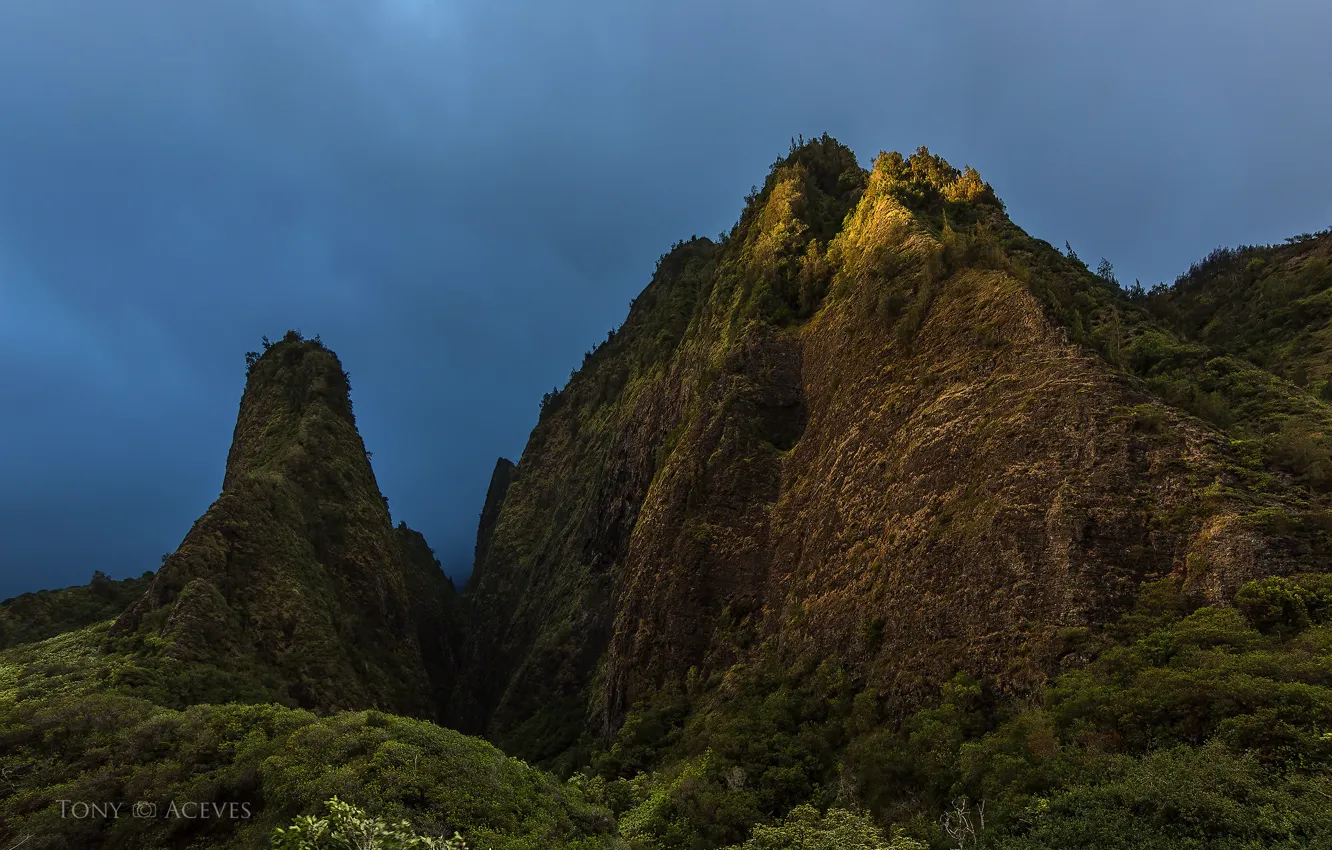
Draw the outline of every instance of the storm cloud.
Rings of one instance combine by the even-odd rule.
[[[796,134],[832,133],[868,163],[879,150],[922,146],[979,169],[1026,230],[1092,260],[1109,257],[1122,280],[1168,281],[1217,245],[1275,241],[1332,224],[1332,64],[1325,45],[1332,7],[1312,2],[937,3],[451,3],[416,0],[0,0],[0,595],[85,582],[95,568],[119,577],[154,568],[217,494],[243,381],[244,353],[291,327],[322,336],[350,370],[359,422],[395,516],[423,531],[452,575],[466,575],[487,477],[497,455],[519,456],[540,400],[617,323],[672,241],[730,228],[747,193]]]

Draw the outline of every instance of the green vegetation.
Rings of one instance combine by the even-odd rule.
[[[1328,324],[1332,317],[1332,267],[1327,249],[1329,230],[1275,246],[1242,246],[1235,249],[1219,248],[1194,265],[1169,288],[1155,289],[1146,305],[1180,335],[1232,353],[1283,377],[1303,390],[1323,380],[1332,369],[1328,347]]]
[[[1332,410],[1322,392],[1332,377],[1332,286],[1329,250],[1332,237],[1327,231],[1283,246],[1250,246],[1215,251],[1179,278],[1173,287],[1158,286],[1148,293],[1120,288],[1105,260],[1100,274],[1092,274],[1070,249],[1067,256],[1028,236],[1005,219],[995,218],[992,225],[1001,236],[1006,267],[1039,297],[1074,341],[1096,351],[1103,359],[1139,378],[1161,399],[1238,438],[1254,441],[1267,468],[1293,475],[1321,505],[1332,491],[1332,454],[1326,436],[1332,426]]]
[[[779,157],[729,233],[673,244],[624,321],[550,394],[519,463],[498,462],[478,530],[475,571],[460,599],[422,535],[392,521],[352,415],[349,379],[333,351],[295,331],[246,355],[247,379],[222,494],[155,576],[23,596],[0,605],[0,837],[29,847],[444,848],[451,850],[1041,850],[1332,846],[1332,575],[1321,572],[1332,549],[1332,233],[1212,254],[1169,288],[1122,287],[1107,259],[1095,268],[1020,231],[981,175],[929,152],[881,153],[868,170],[826,133]],[[138,801],[244,814],[212,818],[116,817]],[[99,804],[88,817],[68,817],[71,800]]]
[[[881,832],[865,814],[835,808],[823,813],[811,806],[803,805],[793,810],[781,824],[756,827],[752,838],[733,850],[928,850],[928,845],[901,834],[896,835],[890,840],[885,840]]]
[[[146,572],[140,577],[115,581],[100,571],[95,571],[88,585],[23,594],[0,603],[0,649],[41,640],[118,616],[133,601],[144,593],[152,579],[152,572]]]
[[[769,847],[763,836],[815,834],[818,811],[865,806],[879,825],[894,824],[898,841],[921,841],[933,847],[1055,848],[1312,847],[1332,841],[1332,578],[1324,573],[1250,582],[1240,590],[1235,607],[1198,606],[1170,579],[1145,587],[1135,610],[1095,642],[1094,660],[1053,680],[1036,698],[1017,704],[962,673],[943,689],[939,704],[895,723],[877,693],[859,689],[845,672],[814,662],[727,671],[724,685],[661,696],[635,710],[595,765],[596,778],[577,777],[578,785],[620,814],[621,834],[645,848],[716,847],[741,841],[749,825],[799,811],[779,832],[757,828],[746,847]],[[843,812],[838,821],[872,847],[890,846]]]
[[[418,835],[408,820],[393,824],[369,816],[359,809],[334,797],[328,801],[329,817],[302,816],[296,820],[291,827],[275,829],[273,850],[364,850],[374,847],[383,850],[467,850],[465,841],[458,834],[451,838],[436,838]]]
[[[462,832],[472,845],[497,850],[600,847],[613,825],[609,813],[583,802],[575,790],[503,754],[485,742],[425,722],[372,711],[320,715],[273,705],[196,705],[179,712],[104,688],[92,693],[41,692],[42,671],[30,671],[17,689],[12,656],[5,654],[0,675],[0,774],[8,784],[0,793],[0,835],[33,834],[33,847],[88,846],[158,847],[167,846],[265,848],[274,829],[299,816],[317,814],[332,796],[394,823],[408,818],[417,832],[439,836]],[[138,800],[155,804],[162,817],[63,817],[61,801],[92,801],[128,813]],[[228,817],[195,819],[167,817],[170,803],[190,802],[222,810],[234,803],[246,807]],[[350,825],[339,809],[332,819],[336,831]],[[302,820],[302,835],[315,840],[315,828]]]
[[[424,722],[371,711],[326,716],[272,705],[197,705],[179,712],[79,680],[77,670],[88,671],[97,633],[75,633],[0,654],[0,769],[9,786],[0,796],[0,819],[12,833],[89,846],[181,846],[314,848],[325,847],[622,848],[636,850],[864,847],[882,850],[976,848],[1311,847],[1332,836],[1332,574],[1301,574],[1252,582],[1241,588],[1234,607],[1199,606],[1169,579],[1143,588],[1136,609],[1092,643],[1093,661],[1052,681],[1037,699],[1015,704],[964,674],[944,688],[938,705],[895,722],[878,696],[829,664],[729,670],[724,684],[698,680],[634,711],[592,770],[564,783],[506,756],[488,744]],[[252,807],[243,819],[61,818],[61,800],[95,800],[123,806],[188,800],[218,806],[241,800]],[[357,834],[370,843],[346,845]]]

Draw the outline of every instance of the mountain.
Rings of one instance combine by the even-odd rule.
[[[465,622],[460,599],[424,537],[404,524],[393,527],[353,416],[347,375],[332,350],[293,331],[247,358],[247,379],[220,495],[155,574],[116,583],[97,573],[89,587],[24,595],[0,606],[8,646],[0,654],[0,838],[9,846],[44,848],[270,847],[276,829],[327,809],[336,797],[372,807],[376,815],[412,816],[416,828],[446,836],[458,831],[494,850],[605,847],[614,821],[609,812],[554,778],[507,756],[489,744],[434,725],[452,689]],[[373,823],[356,820],[362,844]]]
[[[1330,232],[1213,253],[1166,288],[1121,287],[1106,261],[1097,269],[1021,231],[981,175],[929,153],[880,154],[869,169],[827,135],[779,157],[729,233],[675,244],[618,327],[542,407],[519,461],[497,460],[479,518],[473,575],[459,595],[421,534],[392,521],[355,425],[346,373],[330,349],[295,332],[247,357],[247,379],[220,496],[152,576],[21,596],[0,606],[0,842],[34,848],[470,847],[491,850],[876,850],[1332,847],[1332,396]]]
[[[1089,638],[1130,610],[1143,583],[1175,576],[1197,604],[1227,602],[1246,581],[1308,569],[1327,554],[1325,494],[1282,460],[1270,434],[1293,411],[1309,414],[1314,432],[1326,421],[1327,404],[1245,359],[1253,349],[1210,350],[1201,319],[1178,305],[1198,297],[1188,282],[1150,302],[1018,229],[989,185],[922,149],[910,157],[882,153],[866,171],[848,149],[825,135],[780,158],[729,234],[679,243],[666,255],[622,326],[591,353],[565,388],[551,395],[506,488],[492,494],[466,601],[472,623],[452,710],[461,728],[488,736],[516,755],[569,769],[613,742],[635,710],[690,689],[721,695],[743,670],[836,668],[893,722],[938,701],[941,688],[959,673],[984,679],[1000,700],[1033,698],[1056,674],[1085,662]],[[1277,250],[1272,267],[1303,263],[1302,281],[1280,304],[1321,303],[1328,270]]]
[[[162,705],[234,700],[269,701],[321,711],[376,708],[419,717],[435,717],[439,706],[434,695],[448,693],[453,662],[450,642],[457,624],[455,592],[419,534],[394,527],[354,421],[347,377],[337,357],[320,342],[293,333],[251,357],[221,494],[162,565],[145,594],[120,615],[111,631],[121,650],[138,660],[145,683]]]

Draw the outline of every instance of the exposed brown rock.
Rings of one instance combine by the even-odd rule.
[[[1252,516],[1281,495],[1240,492],[1228,438],[1203,422],[1165,404],[1125,370],[1073,341],[1028,282],[1032,257],[1072,278],[1089,274],[1010,224],[988,186],[923,153],[908,161],[884,155],[868,175],[822,141],[780,163],[725,243],[685,242],[667,255],[623,326],[550,403],[523,453],[469,590],[474,622],[455,699],[461,722],[531,759],[552,758],[590,729],[607,737],[630,706],[696,667],[706,676],[740,662],[813,652],[842,666],[901,713],[937,698],[939,685],[959,669],[987,677],[1002,692],[1027,693],[1070,661],[1064,634],[1112,621],[1143,581],[1200,567],[1196,591],[1222,599],[1247,578],[1285,569]]]

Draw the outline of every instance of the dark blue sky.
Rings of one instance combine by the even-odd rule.
[[[833,133],[868,163],[879,150],[929,146],[955,163],[976,165],[1025,229],[1060,246],[1068,239],[1084,259],[1111,258],[1122,280],[1167,281],[1217,245],[1271,241],[1332,225],[1332,63],[1327,48],[1332,6],[1323,2],[766,2],[578,3],[373,0],[0,0],[0,595],[83,582],[98,568],[119,577],[155,567],[217,495],[243,380],[243,354],[292,326],[323,337],[350,370],[359,422],[395,517],[425,532],[451,574],[466,573],[487,478],[497,455],[519,456],[541,398],[617,323],[672,241],[730,227],[748,190],[796,134]]]

